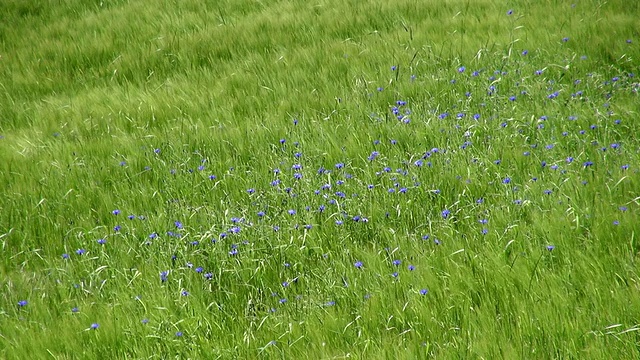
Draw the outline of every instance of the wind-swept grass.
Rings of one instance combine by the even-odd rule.
[[[637,220],[640,213],[638,59],[639,5],[623,1],[538,2],[294,1],[52,1],[35,3],[11,0],[0,3],[0,179],[0,238],[3,256],[0,261],[0,358],[394,358],[637,358],[640,320]]]

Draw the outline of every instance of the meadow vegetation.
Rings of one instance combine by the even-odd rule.
[[[291,0],[286,1],[104,0],[1,1],[0,7],[0,357],[7,359],[326,358],[631,359],[640,357],[640,290],[638,222],[640,215],[640,46],[640,3],[627,0],[541,1]]]

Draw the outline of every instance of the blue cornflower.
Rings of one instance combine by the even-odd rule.
[[[174,224],[175,225],[177,229],[181,229],[183,228],[183,224],[179,221],[175,221]]]
[[[547,244],[546,249],[551,252],[552,251],[555,249],[555,245],[548,245]]]
[[[356,261],[354,264],[355,267],[359,269],[363,267],[363,263],[360,261]]]
[[[93,331],[94,330],[98,329],[100,325],[97,323],[92,323],[90,327]]]
[[[99,240],[98,238],[97,243],[103,245],[104,243],[105,245],[107,241],[105,240],[107,239],[102,238],[100,239]]]
[[[450,216],[450,211],[448,209],[444,209],[441,213],[441,214],[444,219],[448,218],[449,214]]]
[[[168,278],[169,273],[168,269],[167,271],[164,271],[160,272],[160,276],[161,282],[166,282]]]
[[[86,253],[86,250],[84,249],[77,249],[76,252],[77,255],[82,255]]]
[[[20,302],[19,300],[17,304],[18,306],[19,307],[23,307],[27,305],[28,303],[28,301],[26,300],[20,300]]]
[[[120,210],[116,209],[112,211],[112,214],[114,215],[118,215],[122,212]]]
[[[428,290],[426,289],[422,289],[419,291],[421,295],[425,295],[428,294]]]
[[[392,264],[396,266],[399,266],[401,264],[401,260],[399,260],[395,259],[397,260],[393,260]]]

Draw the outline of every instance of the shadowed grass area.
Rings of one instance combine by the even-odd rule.
[[[622,1],[553,1],[497,3],[493,1],[215,1],[48,1],[36,3],[8,0],[0,8],[0,140],[0,239],[4,256],[0,261],[0,357],[5,358],[530,358],[637,358],[640,320],[637,224],[640,203],[638,102],[639,4]]]

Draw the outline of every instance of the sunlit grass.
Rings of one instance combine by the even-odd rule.
[[[5,0],[0,7],[4,20],[0,26],[0,182],[0,238],[4,255],[0,264],[0,355],[4,358],[341,358],[637,358],[640,302],[636,262],[640,188],[638,131],[638,5],[617,1],[512,3],[508,8],[493,1],[461,2],[241,2],[228,0],[207,5],[194,1],[26,2]]]

